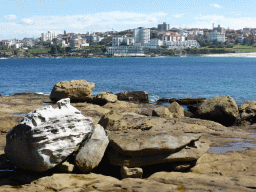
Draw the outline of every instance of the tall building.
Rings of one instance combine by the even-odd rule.
[[[55,33],[53,33],[50,31],[47,32],[49,33],[42,33],[41,36],[41,40],[44,41],[52,41],[55,37],[56,39],[56,37]]]
[[[225,28],[224,27],[220,27],[220,25],[217,26],[219,27],[213,27],[213,31],[216,31],[220,33],[225,33]]]
[[[166,24],[166,22],[163,22],[163,24],[158,24],[158,30],[170,30],[170,24]]]
[[[148,43],[150,40],[150,29],[146,28],[140,27],[138,28],[133,30],[133,37],[135,41],[135,43]]]

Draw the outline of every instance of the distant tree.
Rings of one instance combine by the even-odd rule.
[[[14,49],[13,53],[14,55],[18,55],[19,51],[18,49]]]

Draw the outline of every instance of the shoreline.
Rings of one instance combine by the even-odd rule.
[[[175,57],[256,57],[256,52],[238,52],[236,53],[227,53],[209,54],[203,54],[197,55],[199,54],[191,55],[185,55],[187,54],[176,56],[178,55],[172,56],[157,56],[151,57],[150,55],[141,57],[127,57],[119,56],[121,57],[116,56],[110,57],[103,56],[93,57],[35,57],[25,58],[7,57],[2,57],[0,58],[1,60],[4,59],[53,59],[74,58],[110,58],[158,58]]]
[[[256,52],[250,52],[248,53],[231,53],[215,54],[209,54],[201,55],[199,56],[206,57],[256,57]]]

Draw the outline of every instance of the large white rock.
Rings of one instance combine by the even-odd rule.
[[[85,117],[74,107],[70,105],[70,99],[63,99],[57,102],[58,106],[57,108],[52,108],[51,106],[47,106],[29,113],[23,118],[21,122],[9,131],[6,136],[6,142],[5,153],[17,167],[27,170],[43,172],[54,167],[60,163],[72,153],[77,146],[79,144],[84,140],[85,135],[92,131],[92,118]]]

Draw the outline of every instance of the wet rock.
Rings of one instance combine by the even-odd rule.
[[[78,144],[80,144],[86,135],[92,131],[92,118],[84,117],[77,109],[70,105],[70,100],[68,99],[63,99],[57,102],[58,106],[56,109],[49,106],[31,112],[24,117],[21,122],[9,131],[6,136],[6,143],[5,152],[9,159],[18,167],[26,170],[43,172],[56,166],[69,156],[74,150]]]
[[[177,102],[174,102],[167,107],[169,110],[173,115],[173,117],[178,118],[184,117],[184,108],[180,106]]]
[[[109,142],[108,137],[105,132],[104,128],[100,125],[96,125],[91,137],[91,138],[84,143],[81,144],[79,151],[75,156],[75,161],[76,165],[81,171],[86,173],[98,166],[102,159],[106,149]]]
[[[117,96],[111,92],[102,92],[104,93],[100,93],[93,97],[92,99],[92,103],[100,105],[104,105],[108,103],[113,103],[117,101]]]
[[[143,174],[143,172],[142,168],[136,168],[138,167],[133,168],[129,168],[124,166],[122,167],[121,167],[120,171],[122,178],[141,178]]]
[[[172,112],[171,114],[169,110],[169,109],[164,106],[160,106],[162,107],[159,107],[153,110],[152,112],[152,116],[163,117],[172,118],[173,116]]]
[[[95,85],[94,83],[88,82],[84,80],[74,80],[70,81],[62,81],[57,83],[53,88],[50,95],[50,99],[53,101],[57,101],[64,98],[70,98],[71,102],[86,101],[90,100],[92,91]]]
[[[133,101],[148,102],[149,102],[148,97],[148,93],[145,91],[126,91],[124,92],[118,93],[116,94],[118,98],[118,100]]]
[[[226,126],[229,126],[235,123],[236,119],[236,118],[238,115],[238,107],[236,104],[236,103],[232,97],[228,96],[222,96],[218,97],[212,98],[208,100],[201,105],[199,107],[196,113],[195,117],[205,119],[212,120],[220,123]]]
[[[159,104],[166,103],[171,103],[176,102],[181,105],[198,105],[202,103],[207,99],[205,98],[191,98],[179,99],[173,98],[169,99],[165,98],[162,98],[156,101],[158,102],[155,103]]]
[[[122,115],[119,111],[113,110],[110,111],[110,112],[106,114],[100,119],[99,124],[104,127],[105,130],[115,131],[117,130],[121,130],[123,126],[122,124],[122,120],[123,116]]]

